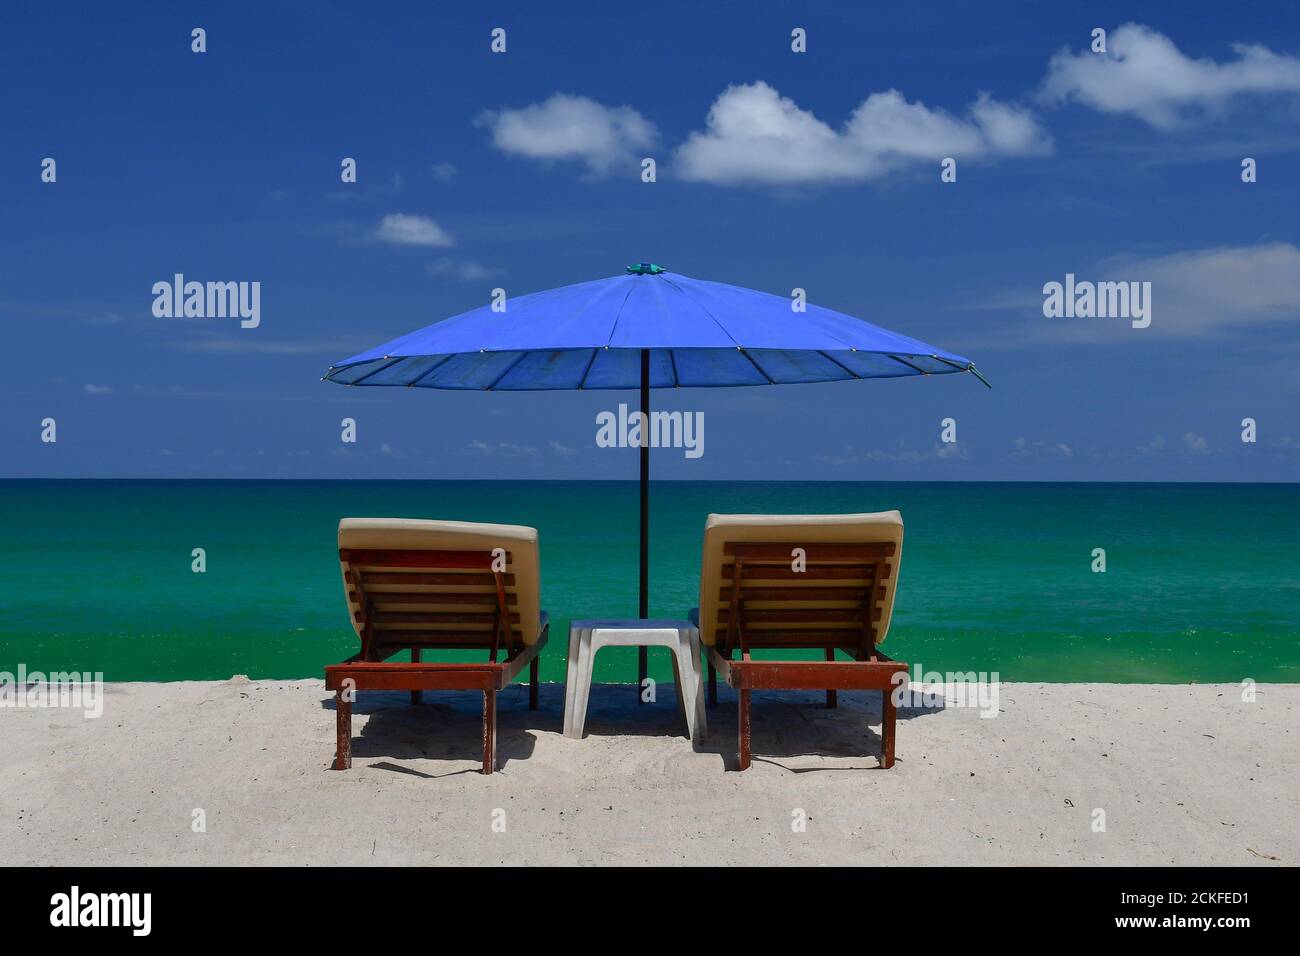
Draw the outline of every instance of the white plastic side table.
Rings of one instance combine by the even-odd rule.
[[[707,731],[702,684],[699,632],[695,625],[685,620],[598,619],[571,621],[568,650],[564,736],[579,739],[583,737],[595,655],[600,648],[611,646],[662,646],[671,649],[679,713],[685,718],[690,739],[698,743]]]

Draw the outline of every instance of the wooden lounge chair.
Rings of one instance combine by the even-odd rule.
[[[351,767],[351,704],[356,690],[409,690],[413,704],[419,704],[422,690],[478,690],[483,692],[483,773],[492,774],[496,763],[496,697],[527,665],[530,670],[529,708],[536,709],[538,700],[538,656],[548,637],[548,616],[539,609],[539,565],[536,529],[519,526],[389,518],[349,518],[341,520],[338,533],[339,557],[348,608],[361,643],[360,652],[342,664],[325,667],[327,689],[336,691],[337,733],[336,770]],[[482,663],[421,662],[421,652],[427,649],[478,649],[488,658]],[[386,660],[405,649],[411,651],[411,662]]]
[[[825,689],[828,707],[835,707],[837,690],[882,690],[883,701],[881,766],[892,767],[895,753],[895,706],[890,694],[897,680],[906,678],[907,664],[887,658],[877,647],[889,631],[904,528],[898,511],[869,514],[792,516],[770,515],[709,515],[705,529],[699,608],[690,612],[697,624],[708,661],[708,704],[716,706],[717,674],[739,692],[739,770],[751,765],[750,691],[778,689]],[[825,660],[755,659],[750,652],[774,649],[818,649]],[[837,648],[850,659],[836,660]]]

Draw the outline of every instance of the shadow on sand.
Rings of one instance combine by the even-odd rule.
[[[837,708],[828,708],[823,692],[797,691],[755,691],[751,702],[753,761],[773,764],[792,773],[827,772],[879,769],[881,692],[839,692]],[[406,692],[362,692],[354,704],[354,715],[370,717],[353,740],[353,758],[382,758],[368,767],[430,779],[480,771],[474,767],[431,773],[392,762],[403,760],[478,761],[481,757],[482,695],[475,692],[425,692],[423,705],[412,706]],[[686,723],[679,713],[675,687],[659,684],[655,702],[640,704],[633,684],[599,684],[592,686],[585,728],[585,736],[657,737],[680,736],[686,746]],[[528,711],[526,686],[517,684],[498,695],[498,767],[530,757],[537,743],[533,731],[563,732],[564,685],[541,685],[539,710]],[[729,687],[719,684],[717,706],[707,709],[708,734],[693,750],[718,756],[726,770],[737,769],[737,697]],[[791,767],[782,758],[864,758],[865,764]],[[900,723],[943,710],[942,704],[933,708],[899,707],[896,716]],[[334,711],[333,696],[321,700],[322,709]],[[897,759],[901,764],[907,757],[905,742]]]
[[[482,693],[461,691],[423,693],[423,703],[413,707],[408,692],[361,691],[353,705],[353,717],[369,717],[352,738],[353,759],[386,758],[366,766],[429,779],[482,771],[476,766],[435,774],[391,762],[397,760],[437,760],[481,762],[482,755]],[[545,712],[545,695],[542,708],[535,712],[528,709],[528,686],[517,684],[497,695],[497,767],[503,770],[510,761],[527,759],[533,752],[536,740],[531,729],[550,729],[550,723],[560,723]],[[321,701],[322,709],[333,712],[336,700],[331,696]]]
[[[792,773],[861,771],[882,769],[880,759],[882,744],[879,728],[882,717],[882,695],[880,691],[838,692],[836,708],[828,708],[824,691],[776,691],[754,691],[751,700],[751,742],[753,763],[765,762]],[[709,709],[709,736],[699,750],[720,755],[728,771],[738,770],[738,706],[736,693],[724,685],[719,685],[717,706]],[[789,758],[858,758],[866,762],[800,765],[782,762]],[[896,715],[899,724],[942,710],[942,706],[931,709],[898,707]],[[894,760],[902,764],[907,758],[905,742]]]

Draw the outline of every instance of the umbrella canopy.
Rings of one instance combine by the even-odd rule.
[[[796,312],[793,299],[666,272],[651,264],[640,264],[623,275],[503,300],[503,307],[487,305],[441,321],[339,362],[329,369],[325,379],[339,384],[481,390],[632,389],[642,387],[640,352],[649,352],[649,387],[713,387],[817,382],[977,371],[966,358],[832,310],[810,304]]]
[[[494,391],[640,389],[642,414],[650,418],[650,388],[718,387],[817,382],[970,372],[988,385],[969,359],[835,311],[775,295],[670,273],[653,264],[640,262],[623,275],[502,300],[435,323],[332,365],[324,379],[338,384]],[[648,528],[649,428],[643,428],[640,452],[640,619],[648,616]],[[644,686],[647,669],[645,648],[640,648],[639,686]]]

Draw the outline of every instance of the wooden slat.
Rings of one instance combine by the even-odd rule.
[[[862,619],[862,608],[803,608],[781,609],[751,609],[746,601],[743,617],[745,624],[751,626],[767,623],[788,623],[811,624],[825,622],[861,623]],[[717,618],[718,625],[725,624],[729,617],[729,608],[719,608]],[[875,608],[876,615],[880,615],[880,608]]]
[[[860,604],[865,599],[866,587],[854,585],[835,587],[757,587],[746,585],[744,591],[746,605],[752,605],[759,602],[784,601],[852,601]],[[724,604],[729,600],[730,587],[719,587],[718,600]],[[887,590],[882,587],[877,589],[876,601],[883,601]]]
[[[766,561],[789,564],[792,560],[792,551],[796,548],[803,549],[808,563],[831,561],[856,561],[863,562],[892,557],[896,551],[893,542],[879,543],[811,543],[725,542],[723,548],[723,554],[729,556],[742,556],[746,564]]]
[[[387,690],[494,689],[500,686],[504,664],[452,663],[420,664],[399,662],[334,665],[326,667],[326,689],[339,689],[345,680],[352,680],[357,690]]]
[[[493,612],[443,611],[399,612],[378,611],[371,616],[377,629],[388,625],[401,624],[422,624],[426,625],[445,624],[483,624],[489,626],[494,622],[495,616]],[[510,615],[511,623],[518,624],[520,620],[520,614],[514,613]]]
[[[402,568],[460,569],[491,570],[493,555],[489,552],[409,549],[339,549],[340,560],[354,566]],[[511,556],[507,551],[505,559],[508,564]]]
[[[429,647],[478,649],[485,650],[490,646],[493,633],[492,629],[480,630],[468,630],[463,628],[446,630],[391,630],[375,632],[375,641],[383,656],[390,656],[399,650],[412,647]]]
[[[810,608],[750,609],[747,604],[743,612],[743,618],[746,625],[761,625],[767,623],[792,623],[805,624],[845,622],[862,623],[863,616],[860,608]],[[729,608],[719,608],[716,623],[721,626],[728,622]],[[881,608],[873,607],[873,620],[881,620],[883,612]]]
[[[417,690],[422,689],[484,689],[494,686],[498,689],[506,688],[516,676],[537,657],[548,641],[548,628],[543,628],[534,644],[521,647],[513,656],[500,663],[423,663],[364,661],[351,660],[343,664],[326,667],[326,689],[338,690],[346,678],[354,679],[357,689]],[[461,644],[450,641],[422,645],[444,649],[484,649],[482,637],[474,636],[472,640],[462,640]],[[411,645],[388,645],[380,648],[384,656],[389,656]]]
[[[749,628],[745,633],[750,648],[779,647],[808,647],[812,648],[857,646],[861,636],[861,628],[797,628],[769,629]],[[722,642],[726,631],[720,627],[715,633],[715,640]]]
[[[397,585],[477,587],[495,588],[495,581],[492,574],[475,571],[467,572],[367,572],[364,576],[366,585],[370,587],[386,585]],[[515,587],[515,574],[504,574],[506,587]],[[352,571],[347,571],[348,583],[355,583]]]
[[[394,592],[376,591],[372,589],[367,592],[373,606],[389,604],[418,605],[466,605],[486,608],[490,610],[496,608],[498,602],[494,593],[433,592]],[[508,606],[517,606],[517,595],[507,595],[514,601],[508,600]],[[349,592],[349,599],[356,604],[358,600],[357,592]]]
[[[817,565],[808,567],[806,571],[798,572],[790,568],[788,559],[785,566],[775,565],[762,566],[746,565],[745,582],[798,580],[806,581],[854,580],[863,584],[870,579],[874,565],[868,564],[834,565]],[[731,581],[734,576],[734,563],[724,563],[720,568],[721,578],[725,581]],[[882,566],[882,579],[889,576],[890,565],[886,564]]]
[[[781,689],[892,690],[895,672],[906,671],[906,664],[856,662],[852,661],[819,662],[785,661],[737,661],[731,663],[729,676],[732,687],[759,690]]]

